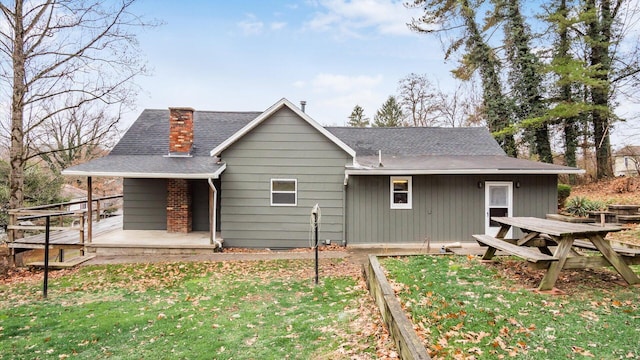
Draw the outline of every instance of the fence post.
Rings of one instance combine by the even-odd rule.
[[[92,224],[93,220],[92,219],[93,215],[92,182],[92,177],[88,175],[87,180],[87,209],[88,215],[87,234],[88,242],[91,243],[92,241]]]

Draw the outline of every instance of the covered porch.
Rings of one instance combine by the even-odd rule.
[[[92,242],[85,244],[87,253],[99,256],[119,256],[142,255],[176,255],[209,254],[221,248],[223,241],[219,232],[216,232],[213,242],[209,231],[194,231],[186,233],[172,233],[165,230],[122,230],[122,216],[118,216],[120,226],[116,229],[106,232],[94,237]]]

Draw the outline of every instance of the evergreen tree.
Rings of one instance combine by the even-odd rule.
[[[480,5],[476,3],[471,4],[469,0],[452,1],[430,0],[416,0],[412,6],[425,8],[425,14],[420,18],[411,22],[410,27],[415,31],[427,33],[444,32],[450,29],[463,29],[461,36],[453,40],[446,52],[445,59],[463,47],[465,51],[462,57],[461,66],[454,71],[454,75],[463,80],[469,80],[477,70],[479,74],[482,86],[483,104],[488,127],[505,152],[513,157],[517,156],[517,150],[510,115],[512,105],[503,92],[500,76],[501,63],[491,47],[487,43],[483,36],[482,27],[476,20],[476,10]]]
[[[382,106],[377,112],[374,118],[373,127],[395,127],[402,126],[402,122],[403,116],[402,110],[400,106],[397,102],[394,96],[389,96],[389,97]]]
[[[610,0],[585,0],[585,13],[587,21],[587,42],[589,54],[589,65],[598,66],[600,70],[595,78],[608,86],[597,85],[588,87],[594,109],[590,112],[594,135],[594,142],[596,150],[596,177],[600,179],[613,176],[613,170],[611,160],[610,129],[612,113],[610,105],[610,81],[609,76],[612,69],[611,65],[611,54],[613,45],[612,32],[614,23],[615,14],[623,0],[615,1],[617,6],[612,10]]]
[[[521,124],[525,131],[525,138],[530,138],[533,151],[541,161],[548,163],[553,162],[547,121],[540,118],[545,111],[545,106],[542,95],[542,88],[543,76],[542,65],[538,57],[533,52],[530,47],[531,33],[521,13],[519,0],[494,0],[504,19],[504,24],[506,59],[510,67],[508,78],[512,89],[513,106],[516,122]],[[538,118],[534,121],[528,120]]]
[[[573,55],[571,47],[577,41],[576,36],[571,35],[570,30],[582,21],[577,17],[569,15],[572,0],[556,0],[551,4],[550,14],[545,20],[550,23],[554,36],[553,57],[548,69],[552,73],[554,82],[548,101],[553,107],[548,108],[544,117],[561,125],[564,147],[564,162],[566,166],[577,167],[576,155],[580,131],[580,123],[585,121],[590,107],[584,100],[584,93],[585,84],[591,82],[591,76],[594,72],[583,60],[579,60]],[[570,175],[570,182],[575,183],[575,175]]]
[[[349,118],[348,126],[353,127],[365,127],[369,126],[370,123],[369,118],[364,115],[364,109],[359,105],[355,105],[355,106],[348,118]]]

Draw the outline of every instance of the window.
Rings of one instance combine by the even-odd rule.
[[[390,201],[391,205],[391,209],[412,209],[412,177],[390,177],[390,193],[391,197]]]
[[[297,206],[297,179],[271,179],[271,206]]]

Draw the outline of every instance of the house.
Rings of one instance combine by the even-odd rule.
[[[614,176],[638,176],[640,169],[640,146],[626,146],[615,152],[614,156]]]
[[[565,173],[583,173],[579,169],[507,157],[486,128],[361,128],[323,127],[287,99],[282,99],[263,112],[227,112],[195,111],[190,108],[171,108],[167,110],[145,110],[107,156],[64,170],[63,174],[81,176],[118,176],[124,179],[124,229],[152,229],[172,232],[209,231],[211,236],[222,237],[226,247],[304,248],[309,245],[311,208],[317,203],[320,208],[320,239],[340,244],[368,246],[426,242],[471,241],[473,233],[496,232],[496,226],[489,220],[490,216],[544,216],[557,210],[557,175]]]
[[[68,206],[68,211],[77,211],[86,209],[87,191],[68,184],[63,184],[61,191],[61,196],[69,201],[74,203]]]

